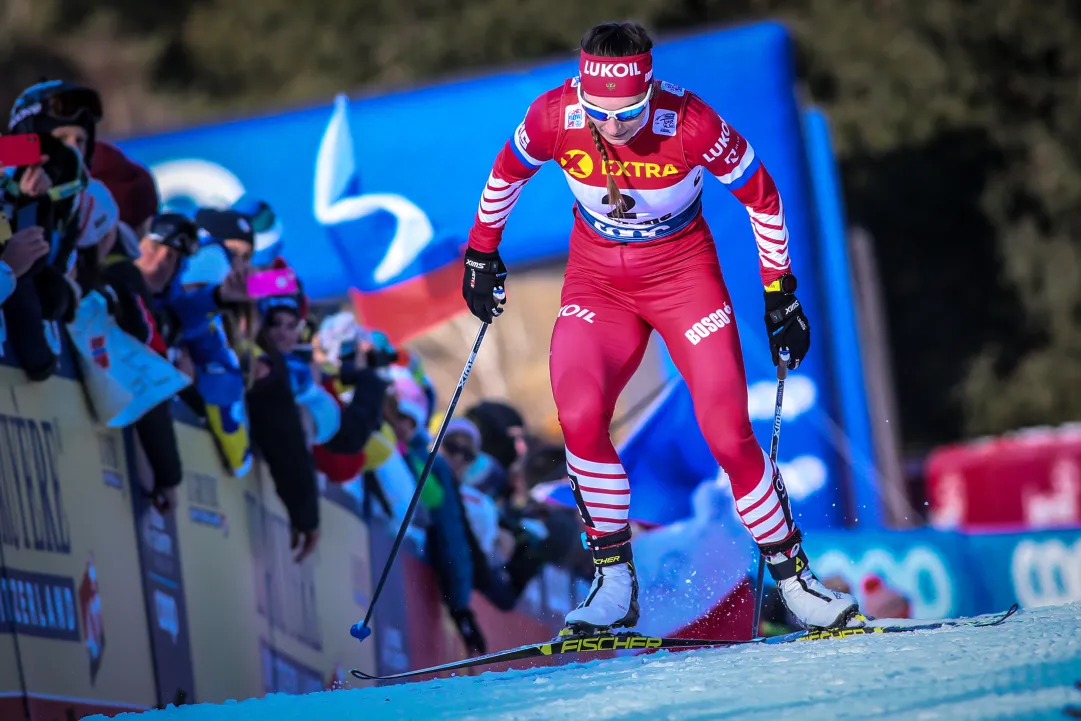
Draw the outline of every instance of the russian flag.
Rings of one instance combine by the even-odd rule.
[[[315,173],[314,216],[324,228],[336,256],[326,261],[340,264],[351,285],[350,297],[363,325],[383,331],[395,345],[415,337],[467,309],[461,295],[463,238],[448,234],[433,226],[426,212],[406,196],[395,193],[365,192],[357,166],[354,139],[350,128],[347,97],[339,95],[317,153]]]

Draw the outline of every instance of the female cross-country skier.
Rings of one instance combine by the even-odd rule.
[[[635,23],[606,23],[593,28],[582,39],[578,76],[538,97],[495,160],[467,242],[463,294],[472,314],[489,323],[504,310],[506,269],[497,250],[506,222],[526,182],[550,159],[561,164],[576,202],[561,304],[579,309],[558,315],[551,342],[550,369],[554,397],[566,445],[568,474],[594,556],[595,578],[587,599],[566,617],[567,626],[579,631],[635,626],[640,613],[628,520],[631,487],[608,434],[617,398],[641,360],[652,328],[661,335],[692,396],[698,422],[714,457],[729,476],[739,516],[761,550],[788,610],[807,628],[842,627],[859,612],[855,597],[827,589],[810,570],[780,472],[752,435],[742,351],[713,236],[701,213],[703,177],[712,174],[746,207],[757,246],[765,300],[765,319],[774,365],[782,348],[790,352],[789,368],[796,368],[809,350],[810,326],[794,293],[783,204],[771,176],[746,139],[694,93],[653,77],[650,35]]]

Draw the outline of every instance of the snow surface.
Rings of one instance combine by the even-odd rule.
[[[334,691],[302,696],[277,695],[225,705],[198,705],[117,716],[123,721],[344,721],[348,719],[645,719],[760,719],[769,721],[867,718],[910,721],[992,719],[1067,719],[1081,716],[1081,603],[1024,610],[997,628],[963,627],[880,636],[777,645],[660,653],[551,667],[388,686]]]

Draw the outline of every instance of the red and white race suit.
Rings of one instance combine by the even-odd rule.
[[[627,525],[630,494],[628,479],[610,439],[609,428],[617,397],[641,361],[651,330],[659,332],[692,395],[697,419],[714,457],[730,477],[740,517],[758,543],[778,543],[795,529],[783,483],[774,483],[775,470],[752,433],[743,360],[730,298],[721,273],[714,240],[701,212],[702,185],[707,174],[716,177],[746,208],[757,247],[762,281],[767,285],[789,269],[788,236],[782,202],[773,180],[747,140],[697,95],[669,83],[657,80],[643,126],[626,146],[606,145],[610,161],[605,163],[593,139],[577,96],[575,78],[537,98],[497,157],[483,193],[468,244],[476,250],[490,252],[498,247],[505,224],[525,184],[547,160],[558,162],[576,199],[561,309],[552,333],[550,365],[551,382],[567,449],[568,469],[586,526],[593,536],[615,532]],[[613,177],[623,199],[624,217],[611,218],[606,179]]]

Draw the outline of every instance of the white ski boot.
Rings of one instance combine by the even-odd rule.
[[[828,589],[810,570],[807,558],[800,545],[802,538],[797,528],[788,538],[778,543],[760,546],[772,578],[776,581],[783,603],[805,629],[811,630],[843,628],[850,625],[862,625],[857,601],[852,595]]]
[[[638,600],[638,584],[631,549],[629,529],[586,541],[593,553],[595,569],[595,577],[587,598],[575,609],[566,616],[566,627],[573,633],[594,633],[617,628],[633,628],[638,622],[640,611]]]

